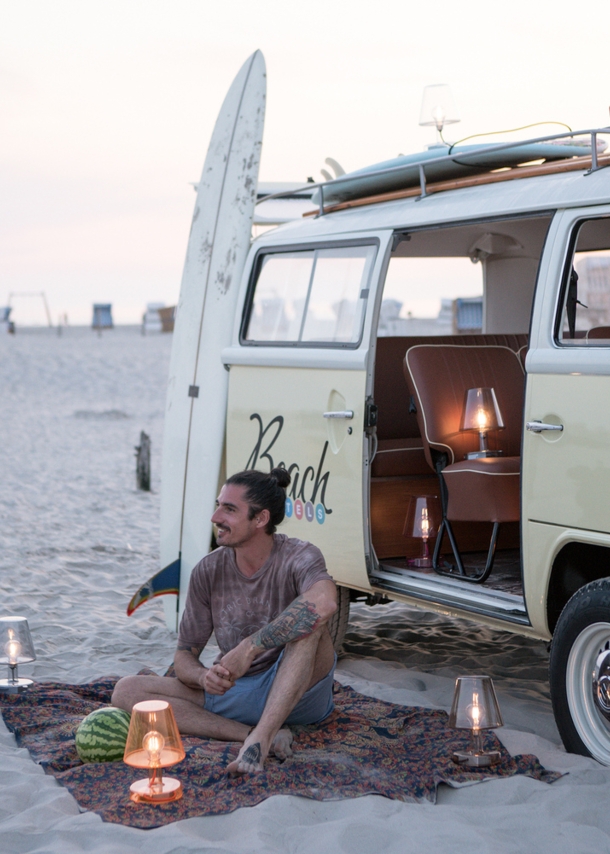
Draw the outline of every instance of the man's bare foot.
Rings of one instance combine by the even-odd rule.
[[[291,731],[288,727],[284,727],[279,730],[272,742],[271,751],[280,761],[284,761],[293,754],[291,747],[293,740],[293,735]]]
[[[263,770],[265,760],[269,752],[269,748],[254,729],[247,737],[236,759],[227,766],[227,773],[231,776],[250,773],[257,773]],[[291,745],[293,738],[292,732],[287,728],[283,728],[276,734],[270,747],[274,755],[282,761],[292,755]]]

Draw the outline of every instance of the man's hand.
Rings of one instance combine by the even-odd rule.
[[[231,672],[220,663],[216,663],[210,668],[205,671],[205,675],[201,681],[201,686],[206,693],[219,696],[224,695],[235,683],[235,677],[232,677]]]
[[[249,669],[254,659],[260,654],[261,650],[256,648],[252,642],[251,638],[246,638],[236,647],[223,656],[219,663],[230,675],[234,681],[244,675]]]

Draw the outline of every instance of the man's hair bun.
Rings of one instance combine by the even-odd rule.
[[[286,468],[275,468],[270,472],[270,476],[274,478],[277,482],[280,487],[284,489],[288,487],[291,481],[291,477]]]

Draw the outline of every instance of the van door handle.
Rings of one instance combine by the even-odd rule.
[[[550,424],[535,420],[526,423],[526,430],[536,433],[540,433],[544,431],[563,431],[564,428],[562,424]]]
[[[341,411],[334,411],[324,412],[323,415],[324,418],[347,419],[353,419],[354,415],[354,411],[350,410],[345,410]]]

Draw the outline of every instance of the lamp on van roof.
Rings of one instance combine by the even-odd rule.
[[[21,693],[33,684],[32,679],[18,678],[18,665],[34,661],[36,656],[27,620],[24,616],[8,616],[0,618],[0,663],[8,664],[8,678],[0,680],[0,692],[7,693]]]
[[[492,451],[487,448],[487,433],[491,430],[497,430],[504,429],[504,423],[494,389],[479,387],[466,390],[462,420],[460,428],[463,431],[477,431],[479,435],[479,451],[471,452],[466,455],[466,459],[499,456],[502,451]]]
[[[421,126],[435,126],[440,136],[445,125],[459,122],[460,120],[450,88],[447,84],[435,84],[424,87],[419,124]]]
[[[473,767],[487,767],[500,761],[500,752],[496,750],[490,751],[483,750],[481,735],[482,731],[503,726],[503,721],[492,680],[489,676],[457,677],[453,701],[448,723],[452,728],[469,730],[471,734],[469,750],[456,752],[451,756],[456,763]]]
[[[166,701],[151,700],[137,703],[133,706],[124,754],[124,762],[131,766],[148,770],[148,777],[134,782],[130,788],[130,799],[136,802],[160,803],[177,800],[182,797],[182,787],[180,782],[174,778],[163,777],[163,768],[182,761],[185,754],[176,722],[170,704]]]

